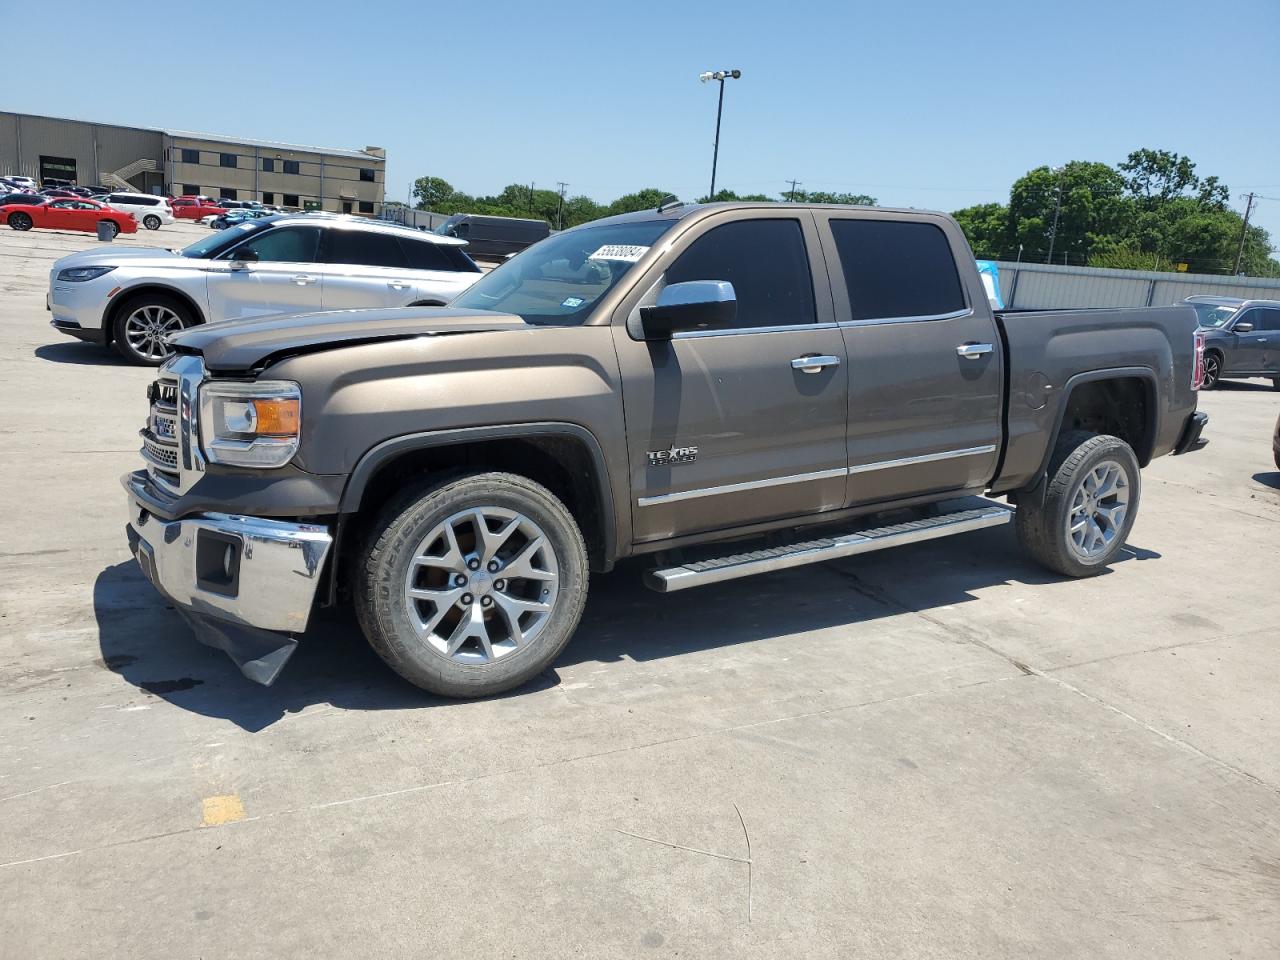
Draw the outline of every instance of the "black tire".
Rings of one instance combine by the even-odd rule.
[[[443,478],[396,498],[381,511],[353,572],[355,607],[364,634],[375,651],[398,674],[420,688],[447,698],[469,698],[493,695],[524,684],[552,664],[577,628],[585,602],[589,577],[586,546],[577,524],[565,505],[546,488],[518,474],[481,472]],[[530,642],[486,663],[462,663],[428,643],[412,625],[405,587],[413,559],[422,541],[447,519],[472,508],[493,508],[517,512],[537,525],[554,552],[558,586],[545,624]]]
[[[17,231],[27,231],[33,228],[33,221],[30,215],[20,211],[10,214],[7,220],[8,225],[13,229]]]
[[[1019,502],[1016,517],[1017,536],[1022,546],[1033,559],[1052,571],[1074,578],[1094,576],[1102,572],[1122,548],[1136,518],[1140,497],[1140,471],[1136,457],[1128,443],[1116,437],[1073,431],[1061,439],[1049,464],[1044,503],[1033,503],[1029,497]],[[1089,473],[1104,460],[1116,463],[1124,474],[1127,485],[1128,505],[1122,522],[1104,551],[1095,557],[1083,558],[1070,544],[1067,525],[1074,495]]]
[[[1210,351],[1205,353],[1204,362],[1204,369],[1201,389],[1211,390],[1216,388],[1221,378],[1223,357],[1215,351]]]
[[[177,316],[183,330],[198,322],[189,307],[178,298],[160,293],[143,293],[126,300],[117,308],[112,325],[112,342],[118,353],[132,364],[144,366],[158,366],[171,355],[171,351],[162,357],[147,356],[133,347],[126,333],[126,326],[131,316],[137,311],[144,308],[159,308],[170,311]]]
[[[144,216],[142,223],[146,228],[146,229],[154,231],[160,228],[161,224],[161,219],[156,215],[152,214]]]

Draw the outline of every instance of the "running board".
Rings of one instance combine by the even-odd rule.
[[[645,575],[645,585],[659,592],[670,592],[899,546],[944,537],[1008,523],[1015,513],[1011,508],[993,504],[988,506],[836,536],[650,570]]]

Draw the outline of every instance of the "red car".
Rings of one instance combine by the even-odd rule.
[[[225,208],[206,198],[184,196],[170,202],[174,218],[198,220],[204,217],[214,215],[220,215],[227,212]]]
[[[0,215],[9,226],[16,230],[23,231],[35,228],[96,232],[99,222],[108,222],[114,226],[113,235],[124,233],[131,234],[137,232],[137,224],[133,215],[116,210],[100,202],[82,198],[70,199],[58,199],[38,204],[9,204],[0,209]]]

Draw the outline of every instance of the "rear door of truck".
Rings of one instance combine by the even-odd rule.
[[[951,491],[979,491],[994,475],[1001,445],[1004,363],[997,327],[969,248],[957,226],[946,217],[909,212],[815,211],[831,278],[836,317],[843,335],[849,364],[848,497],[851,506]]]

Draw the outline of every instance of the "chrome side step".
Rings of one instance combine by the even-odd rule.
[[[671,592],[758,574],[875,551],[1005,524],[1012,519],[1015,511],[1002,505],[992,505],[842,535],[811,540],[648,571],[645,576],[646,585],[659,592]]]

